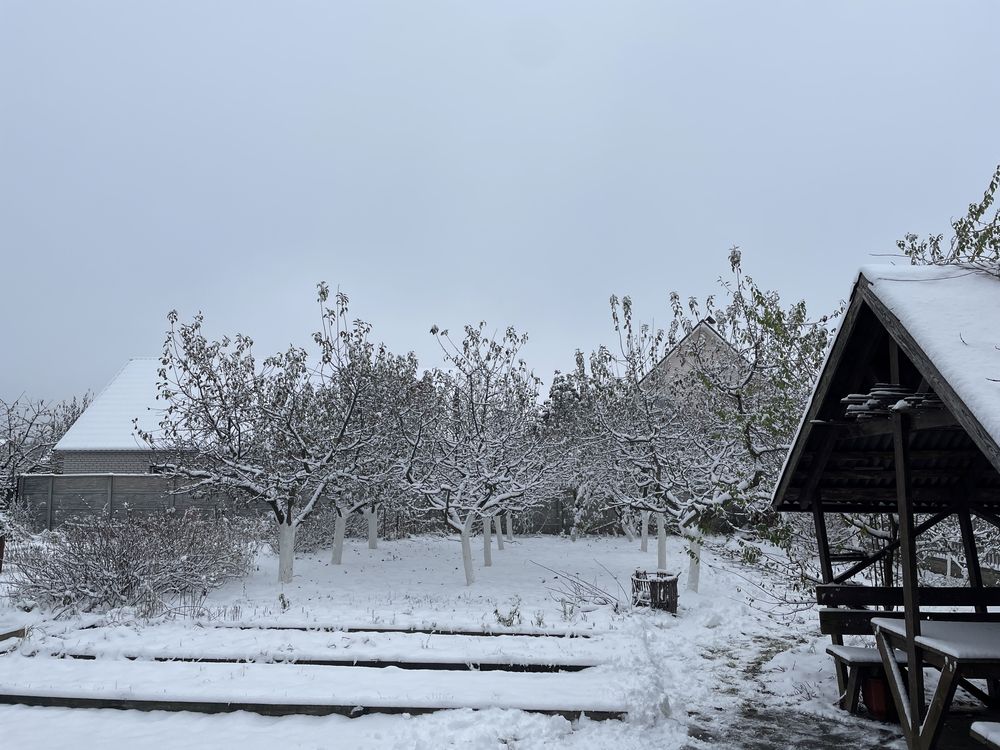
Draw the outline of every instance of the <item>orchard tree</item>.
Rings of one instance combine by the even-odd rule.
[[[409,451],[402,465],[403,480],[421,500],[427,511],[440,514],[445,524],[460,535],[464,570],[467,586],[475,582],[470,539],[474,521],[481,520],[484,532],[484,565],[491,565],[491,541],[494,519],[498,514],[519,512],[538,502],[534,494],[551,470],[543,450],[537,405],[539,382],[519,355],[526,338],[509,327],[500,338],[488,335],[485,323],[465,327],[462,343],[453,342],[446,330],[431,329],[443,352],[446,368],[427,375],[421,389],[422,408],[414,409],[404,428]]]
[[[895,243],[913,265],[960,265],[985,271],[1000,276],[1000,208],[994,206],[996,194],[1000,186],[1000,164],[995,170],[981,200],[969,205],[966,215],[951,222],[953,233],[946,247],[943,234],[930,235],[922,240],[916,233],[909,233]]]
[[[551,465],[558,470],[549,477],[550,494],[569,494],[571,499],[572,523],[569,536],[575,541],[591,519],[601,517],[608,509],[607,499],[611,495],[613,472],[608,440],[598,418],[596,400],[597,393],[592,385],[583,354],[578,350],[575,356],[575,369],[566,373],[556,372],[542,413],[545,432],[545,448],[552,456]],[[623,529],[631,535],[630,525],[623,519]]]
[[[0,508],[5,507],[14,500],[17,490],[17,478],[20,474],[51,470],[51,452],[54,446],[93,400],[91,394],[87,393],[83,397],[52,403],[21,396],[11,401],[0,400]]]
[[[740,251],[736,247],[730,251],[731,278],[722,280],[723,302],[710,296],[702,306],[694,297],[685,306],[677,293],[670,295],[673,319],[667,332],[633,324],[631,299],[612,298],[612,318],[619,341],[619,355],[602,348],[592,356],[592,377],[600,394],[599,415],[614,446],[619,482],[615,495],[616,504],[657,517],[659,567],[665,566],[665,529],[667,522],[688,539],[689,587],[697,590],[700,573],[700,530],[719,517],[737,525],[748,524],[776,539],[775,522],[767,503],[829,342],[829,318],[809,319],[804,302],[784,306],[777,292],[763,290],[742,271]]]
[[[596,415],[610,445],[615,478],[611,487],[610,503],[625,513],[639,512],[641,519],[642,549],[646,548],[646,531],[650,514],[656,519],[658,543],[657,568],[666,571],[666,537],[668,516],[675,529],[682,532],[692,513],[688,503],[674,493],[675,447],[683,437],[676,424],[676,404],[669,395],[644,386],[645,376],[659,360],[662,332],[652,331],[646,326],[634,327],[631,298],[611,299],[612,321],[619,340],[618,355],[603,347],[591,356],[591,381],[596,394]]]
[[[328,497],[339,503],[342,496],[368,484],[383,471],[382,415],[372,397],[379,374],[395,360],[383,347],[375,347],[369,340],[370,325],[361,321],[348,322],[348,297],[338,292],[329,308],[329,288],[320,283],[318,293],[322,325],[313,338],[319,353],[314,364],[305,348],[294,347],[257,361],[251,338],[241,335],[216,341],[206,338],[200,313],[189,323],[180,323],[176,311],[171,312],[159,370],[158,399],[164,403],[163,416],[156,433],[139,433],[163,458],[157,469],[186,480],[185,491],[204,490],[228,494],[269,507],[279,530],[279,580],[286,583],[292,579],[296,528]]]
[[[750,525],[759,536],[775,541],[790,538],[769,508],[771,495],[831,340],[832,322],[839,313],[811,318],[803,301],[785,305],[776,291],[762,289],[742,269],[742,258],[738,247],[730,251],[731,276],[721,281],[723,292],[721,304],[713,297],[707,298],[703,311],[697,300],[691,299],[685,308],[677,294],[672,295],[673,319],[667,345],[702,320],[712,320],[712,328],[726,343],[735,356],[721,357],[694,345],[691,373],[680,386],[682,399],[687,405],[679,415],[696,439],[686,442],[679,458],[678,486],[685,495],[695,499],[700,507],[717,511],[700,515],[704,521],[724,511],[727,520],[735,525]]]

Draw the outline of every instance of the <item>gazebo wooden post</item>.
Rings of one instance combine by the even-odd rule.
[[[822,580],[825,585],[833,582],[834,576],[827,526],[822,508],[819,489],[813,491],[813,517],[818,547]],[[849,674],[846,665],[839,661],[834,661],[839,693],[843,696],[848,689]],[[843,636],[839,634],[833,634],[830,641],[835,645],[843,645]]]
[[[961,531],[966,562],[967,574],[971,589],[983,589],[983,583],[982,572],[969,508],[967,502],[961,505],[958,514],[959,523]],[[989,679],[987,683],[987,689],[990,702],[995,705],[1000,697],[1000,685],[997,680]],[[989,610],[985,603],[975,604],[975,611],[980,614],[986,615]],[[973,488],[966,486],[966,492],[970,494]]]
[[[910,449],[909,444],[910,428],[908,415],[900,411],[894,411],[892,417],[897,506],[899,519],[900,549],[906,634],[907,671],[911,720],[910,727],[919,732],[925,706],[922,661],[915,639],[920,635],[920,614],[919,610],[915,528],[910,487]]]
[[[829,430],[823,439],[822,446],[818,453],[803,492],[803,497],[811,502],[820,566],[821,579],[824,584],[834,583],[834,573],[829,541],[828,530],[822,505],[819,482],[836,442],[836,434]],[[839,693],[843,696],[848,689],[849,676],[847,666],[839,661],[834,661]],[[831,638],[832,645],[843,645],[843,636],[835,633]]]

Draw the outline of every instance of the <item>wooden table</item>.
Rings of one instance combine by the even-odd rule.
[[[896,648],[906,648],[906,626],[903,620],[888,618],[872,618],[872,624],[909,748],[913,750],[930,750],[936,746],[946,716],[959,685],[986,704],[993,705],[995,701],[987,692],[969,682],[970,679],[1000,680],[1000,623],[940,620],[920,622],[920,634],[913,639],[922,664],[907,666],[912,669],[927,665],[937,668],[942,673],[938,685],[923,717],[913,716],[907,694],[906,681],[894,656]]]

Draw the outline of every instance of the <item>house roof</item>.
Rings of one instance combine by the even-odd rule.
[[[73,424],[53,449],[60,451],[149,450],[148,445],[141,441],[135,432],[133,420],[137,418],[139,428],[153,433],[158,427],[162,406],[156,401],[159,358],[149,357],[130,359]]]
[[[810,510],[816,499],[825,510],[868,512],[891,511],[895,505],[894,457],[889,415],[895,406],[911,410],[911,464],[916,512],[934,512],[953,506],[957,498],[1000,510],[1000,319],[1000,278],[982,271],[958,267],[926,267],[867,266],[861,269],[847,310],[785,464],[774,495],[774,508],[785,511]],[[893,383],[890,341],[899,345],[898,382]]]
[[[699,336],[716,342],[719,351],[731,351],[735,356],[740,356],[738,350],[715,329],[713,318],[708,318],[700,320],[650,368],[641,379],[640,383],[645,381],[668,365],[670,361],[679,355],[684,356],[688,355],[693,344]]]

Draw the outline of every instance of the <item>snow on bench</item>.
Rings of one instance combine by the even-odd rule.
[[[830,645],[826,650],[836,661],[847,666],[848,672],[848,678],[839,701],[841,707],[853,714],[858,712],[863,678],[882,674],[883,666],[880,652],[874,648],[837,645]],[[895,655],[898,662],[905,663],[906,655],[896,650]]]
[[[267,714],[301,713],[359,715],[366,712],[417,713],[456,708],[506,708],[566,715],[585,713],[595,718],[617,717],[627,713],[626,694],[603,667],[579,672],[546,673],[402,670],[393,668],[307,666],[291,664],[152,662],[99,659],[88,661],[16,655],[0,656],[0,702],[75,707],[83,706],[214,712],[244,710]]]

